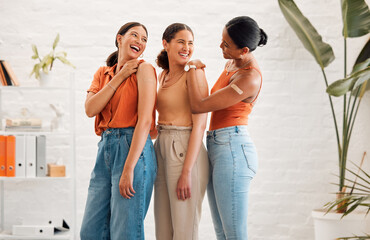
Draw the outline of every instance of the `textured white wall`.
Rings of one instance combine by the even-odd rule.
[[[44,0],[0,0],[0,58],[10,62],[22,85],[37,85],[36,80],[28,77],[33,65],[31,44],[35,43],[42,54],[47,53],[56,34],[61,34],[60,49],[68,52],[68,57],[77,67],[74,73],[76,86],[77,194],[77,226],[80,226],[84,210],[90,173],[94,165],[98,139],[94,134],[93,127],[94,121],[84,115],[84,100],[93,75],[109,54],[115,50],[114,38],[119,27],[128,21],[139,21],[147,26],[150,38],[143,58],[153,64],[157,54],[161,49],[161,37],[165,27],[174,22],[184,22],[193,29],[195,36],[195,49],[194,58],[201,58],[207,65],[206,73],[210,87],[216,81],[225,63],[219,47],[223,25],[237,15],[248,15],[254,18],[269,36],[268,44],[254,52],[263,71],[264,80],[262,92],[250,120],[250,131],[258,149],[260,164],[259,171],[253,183],[250,194],[249,231],[250,238],[256,240],[313,240],[313,223],[310,214],[312,209],[320,207],[334,196],[329,194],[337,189],[329,183],[336,181],[337,157],[335,135],[328,101],[321,72],[311,56],[303,47],[283,17],[276,1],[231,0],[227,1],[213,0],[197,1],[193,0],[133,1],[98,1],[76,0],[50,1]],[[327,69],[329,83],[343,76],[343,42],[341,36],[341,24],[340,1],[296,0],[297,4],[322,35],[324,40],[332,45],[337,59]],[[349,159],[358,163],[363,152],[370,150],[369,106],[370,96],[367,92],[363,101],[353,135]],[[200,230],[200,239],[215,239],[207,199],[205,199]],[[365,36],[360,39],[348,39],[350,67],[366,40]],[[152,206],[147,216],[145,232],[148,239],[155,239]],[[55,69],[60,76],[71,70],[57,62]],[[22,184],[15,184],[20,191],[31,191]],[[35,99],[47,102],[51,98],[35,95]],[[341,99],[335,99],[336,109],[341,110]],[[19,205],[16,195],[8,195],[15,199],[7,199]],[[22,211],[14,209],[14,217]],[[42,195],[35,197],[41,199],[47,197]],[[62,214],[63,208],[59,211],[53,214]]]

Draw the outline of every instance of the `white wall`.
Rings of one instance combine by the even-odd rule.
[[[22,85],[37,85],[36,79],[28,78],[33,66],[31,44],[36,43],[42,55],[48,52],[56,33],[60,33],[61,37],[59,49],[67,51],[69,60],[77,67],[75,71],[76,92],[77,180],[77,225],[80,226],[84,210],[90,173],[94,164],[98,138],[94,135],[93,120],[85,116],[83,107],[87,89],[96,70],[115,49],[114,43],[115,35],[120,26],[129,21],[138,21],[147,26],[150,38],[143,58],[153,64],[156,56],[161,49],[161,37],[165,27],[174,22],[184,22],[193,29],[195,36],[195,48],[194,58],[201,58],[207,65],[206,73],[210,87],[216,81],[225,63],[219,47],[223,25],[237,15],[248,15],[254,18],[269,36],[268,44],[254,52],[262,69],[264,79],[262,92],[250,120],[250,131],[259,152],[260,168],[251,188],[249,218],[249,236],[255,240],[313,240],[313,223],[310,214],[312,209],[320,207],[332,198],[336,188],[329,183],[336,181],[337,165],[337,154],[335,136],[328,99],[320,69],[299,41],[283,17],[276,1],[230,0],[226,1],[214,0],[197,1],[193,0],[133,1],[98,1],[76,0],[51,1],[43,0],[0,0],[0,58],[9,61]],[[343,76],[343,42],[341,36],[341,21],[340,2],[335,0],[313,0],[309,1],[297,0],[297,4],[322,35],[324,40],[332,45],[337,59],[327,69],[329,83]],[[370,150],[370,129],[368,125],[370,117],[370,96],[367,92],[362,103],[353,135],[349,159],[358,163],[363,152]],[[208,203],[205,199],[199,239],[215,239]],[[349,52],[349,65],[351,67],[366,38],[348,40]],[[154,239],[154,229],[153,210],[151,206],[146,221],[146,239]],[[61,76],[71,69],[59,63],[54,67]],[[341,99],[334,99],[339,113],[342,105]],[[10,202],[17,203],[18,199],[14,197]],[[13,215],[22,214],[15,209]],[[19,192],[23,190],[19,183]]]

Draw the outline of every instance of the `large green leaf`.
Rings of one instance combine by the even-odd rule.
[[[370,38],[360,53],[359,56],[358,56],[353,68],[352,73],[356,71],[356,66],[358,67],[361,62],[362,64],[366,60],[370,58]],[[366,92],[370,90],[370,84],[366,83],[362,85],[364,86],[360,86],[361,88],[359,96],[362,97],[365,93]],[[353,97],[358,91],[358,89],[354,89],[352,92]]]
[[[332,49],[330,45],[322,41],[322,37],[321,36],[305,16],[301,12],[293,0],[278,0],[280,8],[284,16],[297,35],[305,47],[314,57],[316,61],[322,69],[329,65],[334,59],[334,54]]]
[[[370,30],[370,14],[368,6],[364,0],[341,0],[342,8],[343,32],[342,34],[345,38],[350,37],[359,37],[367,34]]]
[[[353,65],[355,66],[360,63],[364,62],[366,59],[370,58],[370,39],[369,39],[361,51],[359,55],[356,60],[355,64]]]
[[[355,72],[348,77],[347,78],[338,80],[329,85],[326,91],[331,95],[336,97],[341,96],[354,89],[355,88],[359,87],[363,83],[368,81],[370,77],[370,66]]]
[[[370,67],[367,67],[367,68],[358,72],[355,72],[360,74],[355,74],[357,78],[356,82],[354,86],[354,88],[360,87],[363,83],[367,82],[370,78]]]

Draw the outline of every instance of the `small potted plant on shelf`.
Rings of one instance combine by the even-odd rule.
[[[50,70],[51,71],[53,67],[54,61],[58,59],[59,60],[63,63],[72,67],[75,68],[75,66],[70,62],[66,59],[67,53],[63,51],[59,52],[55,52],[55,50],[59,42],[60,37],[59,33],[58,33],[53,43],[52,50],[49,54],[45,55],[42,59],[39,55],[37,48],[35,44],[32,44],[32,48],[34,55],[30,58],[35,59],[39,60],[38,61],[34,66],[32,71],[30,75],[31,77],[34,73],[35,74],[35,78],[39,80],[41,86],[47,86],[50,82],[51,74]]]
[[[370,14],[368,6],[364,0],[341,0],[343,27],[342,33],[344,42],[344,78],[336,81],[329,85],[326,75],[325,68],[335,59],[334,54],[331,46],[323,41],[321,36],[306,17],[301,12],[293,0],[278,0],[280,8],[284,16],[303,44],[306,49],[312,54],[322,71],[328,96],[335,129],[338,151],[339,181],[338,186],[339,188],[338,197],[341,198],[346,195],[345,188],[346,170],[348,151],[354,125],[361,101],[366,91],[370,89],[368,82],[370,78],[370,39],[366,44],[357,58],[350,74],[347,74],[347,43],[346,41],[348,37],[354,38],[366,35],[370,32]],[[356,218],[356,213],[352,213],[343,218],[341,213],[330,213],[325,215],[326,210],[313,211],[313,215],[315,222],[315,236],[316,240],[323,240],[332,239],[344,236],[342,231],[346,228],[350,237],[357,232],[364,233],[360,230],[356,230],[353,226],[349,227],[344,227],[345,219]],[[332,96],[339,97],[343,97],[343,109],[338,113],[334,108],[332,100]],[[324,222],[325,218],[331,223],[337,221],[333,226],[317,227]],[[365,219],[363,213],[359,217],[359,222],[363,224],[356,224],[362,227],[369,218]],[[337,116],[343,119],[340,129],[338,126]],[[337,212],[343,212],[344,208],[338,208]],[[321,232],[317,229],[323,229],[328,232]],[[338,233],[334,232],[338,229]]]

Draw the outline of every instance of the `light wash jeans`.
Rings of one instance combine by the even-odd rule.
[[[85,212],[80,233],[81,240],[140,240],[144,239],[144,221],[149,205],[157,170],[157,164],[153,145],[149,135],[142,153],[139,158],[134,170],[134,176],[133,187],[136,193],[131,199],[126,199],[122,197],[119,191],[119,182],[124,165],[128,154],[132,139],[134,128],[115,128],[104,131],[98,145],[99,147],[95,166],[91,175]]]
[[[247,126],[233,126],[207,132],[207,142],[208,154],[210,162],[210,173],[211,177],[207,190],[208,198],[217,239],[220,240],[247,240],[248,194],[251,180],[255,175],[258,167],[258,163],[256,150],[247,130]]]

